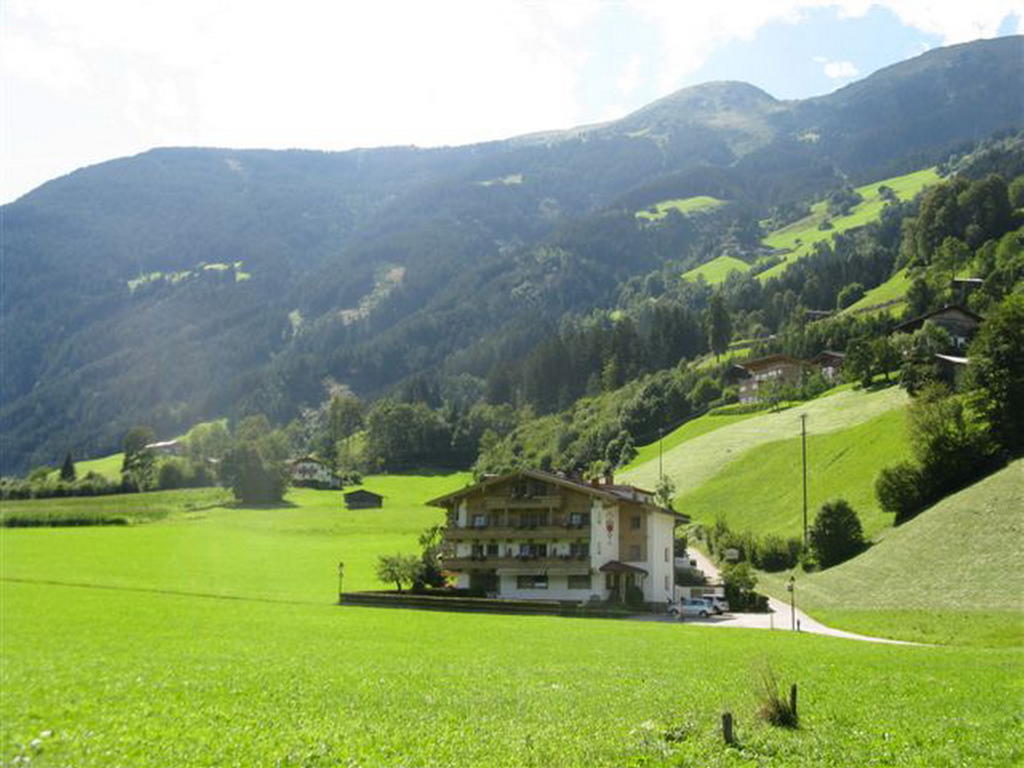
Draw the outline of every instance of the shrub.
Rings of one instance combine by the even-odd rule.
[[[899,524],[909,519],[922,509],[924,502],[922,490],[923,480],[920,468],[912,462],[906,461],[882,469],[875,481],[875,495],[882,509],[895,515],[895,522]]]
[[[798,716],[794,702],[787,698],[779,689],[779,681],[773,669],[769,665],[762,670],[757,693],[759,704],[757,712],[759,718],[775,726],[793,728],[798,726]]]
[[[841,499],[824,503],[809,531],[809,542],[819,564],[824,568],[839,564],[862,551],[865,545],[861,523],[855,511],[845,500]]]
[[[754,562],[757,567],[768,572],[775,572],[789,569],[797,564],[801,548],[799,539],[784,539],[780,536],[774,535],[768,535],[757,542],[754,558]]]
[[[418,579],[422,568],[422,560],[414,555],[402,554],[398,554],[389,556],[385,555],[379,557],[376,569],[377,578],[382,582],[395,584],[398,591],[402,593],[404,584],[412,584]]]

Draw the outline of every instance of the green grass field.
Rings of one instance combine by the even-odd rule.
[[[675,210],[684,215],[711,210],[724,205],[726,201],[710,196],[701,195],[684,198],[662,201],[656,204],[649,209],[637,211],[635,217],[649,221],[658,221],[664,218],[670,210]]]
[[[790,252],[784,256],[784,261],[759,274],[758,279],[763,281],[779,275],[793,262],[811,253],[815,243],[830,239],[834,235],[866,224],[878,219],[886,202],[878,194],[879,185],[889,186],[901,200],[911,199],[927,186],[936,182],[940,179],[935,168],[920,171],[871,183],[857,188],[857,192],[864,198],[848,215],[832,218],[832,229],[820,230],[818,225],[827,218],[826,205],[822,201],[812,206],[810,215],[768,235],[762,241],[769,248],[786,249]]]
[[[454,614],[335,607],[337,560],[346,561],[346,589],[377,587],[371,566],[381,552],[414,551],[417,532],[441,515],[421,502],[465,483],[467,475],[367,478],[366,487],[386,495],[384,510],[344,511],[337,492],[294,490],[280,508],[219,508],[129,527],[2,530],[0,760],[7,765],[26,755],[36,765],[480,766],[1007,765],[1021,761],[1018,703],[1023,693],[1020,649],[896,647],[780,632],[725,630],[652,622]],[[755,720],[757,676],[766,664],[800,686],[801,728],[791,731],[771,728]],[[738,747],[722,745],[717,722],[726,708],[737,717]]]
[[[824,622],[862,633],[931,642],[1018,645],[1024,644],[1024,573],[1019,566],[1024,550],[1024,459],[1018,459],[1007,467],[959,493],[949,497],[904,525],[886,531],[879,542],[861,555],[839,566],[814,574],[796,573],[801,606]],[[790,574],[762,575],[762,583],[777,595],[785,594],[784,583]]]
[[[849,314],[891,301],[903,299],[910,286],[910,281],[906,268],[898,272],[887,281],[866,292],[862,298],[842,311],[845,314]],[[886,309],[891,312],[896,312],[902,308],[898,305],[892,305]]]
[[[729,274],[734,271],[745,272],[749,271],[750,265],[738,258],[725,255],[720,255],[714,259],[684,273],[683,279],[696,281],[701,275],[709,285],[716,285],[725,281]]]
[[[31,526],[101,525],[125,525],[150,522],[179,514],[188,514],[226,503],[231,497],[229,492],[220,488],[198,488],[172,491],[121,494],[98,497],[59,497],[25,500],[0,501],[0,526],[10,527]]]
[[[677,497],[675,507],[699,522],[711,524],[719,517],[724,518],[732,529],[761,535],[770,533],[799,538],[802,530],[802,438],[795,436],[750,449],[721,472],[689,493]],[[846,499],[858,513],[867,536],[871,538],[892,525],[892,517],[880,510],[874,495],[874,481],[881,468],[910,457],[905,411],[899,407],[846,429],[810,434],[807,440],[808,474],[808,505],[810,520],[825,501],[841,497]]]
[[[806,413],[808,434],[812,437],[857,426],[905,405],[908,397],[904,391],[894,386],[876,391],[866,391],[842,388],[832,394],[777,412],[758,413],[744,416],[705,416],[703,420],[732,419],[718,428],[675,440],[672,435],[666,436],[666,443],[673,440],[674,446],[664,452],[663,461],[664,473],[676,481],[677,499],[682,499],[713,479],[717,475],[733,470],[734,464],[755,448],[782,440],[791,440],[800,436],[800,413]],[[644,487],[654,488],[658,479],[658,462],[655,444],[654,451],[642,455],[650,457],[643,463],[634,462],[620,477],[625,481]],[[747,489],[749,500],[764,494],[784,493],[781,481],[779,485],[751,487]],[[680,429],[698,429],[687,424]],[[718,424],[717,420],[701,424]],[[721,510],[727,514],[732,514],[731,510]]]

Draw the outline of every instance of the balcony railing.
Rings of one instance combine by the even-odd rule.
[[[575,531],[578,535],[589,535],[590,522],[574,523],[568,522],[558,524],[538,525],[524,524],[475,526],[477,525],[457,526],[449,525],[445,531],[445,537],[453,540],[511,538],[558,538],[571,537]]]
[[[491,509],[549,508],[560,507],[562,498],[559,494],[551,494],[547,495],[525,496],[491,497],[485,500],[486,508]]]
[[[450,570],[491,569],[521,567],[535,568],[545,570],[566,568],[578,573],[589,568],[590,555],[505,556],[468,555],[455,557],[442,557],[443,568]]]

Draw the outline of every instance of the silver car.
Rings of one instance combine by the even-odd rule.
[[[729,611],[729,605],[724,597],[715,595],[709,595],[702,598],[717,616]]]

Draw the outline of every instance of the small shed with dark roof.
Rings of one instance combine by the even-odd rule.
[[[344,494],[345,506],[349,509],[382,508],[383,504],[383,496],[364,489],[359,489]]]

